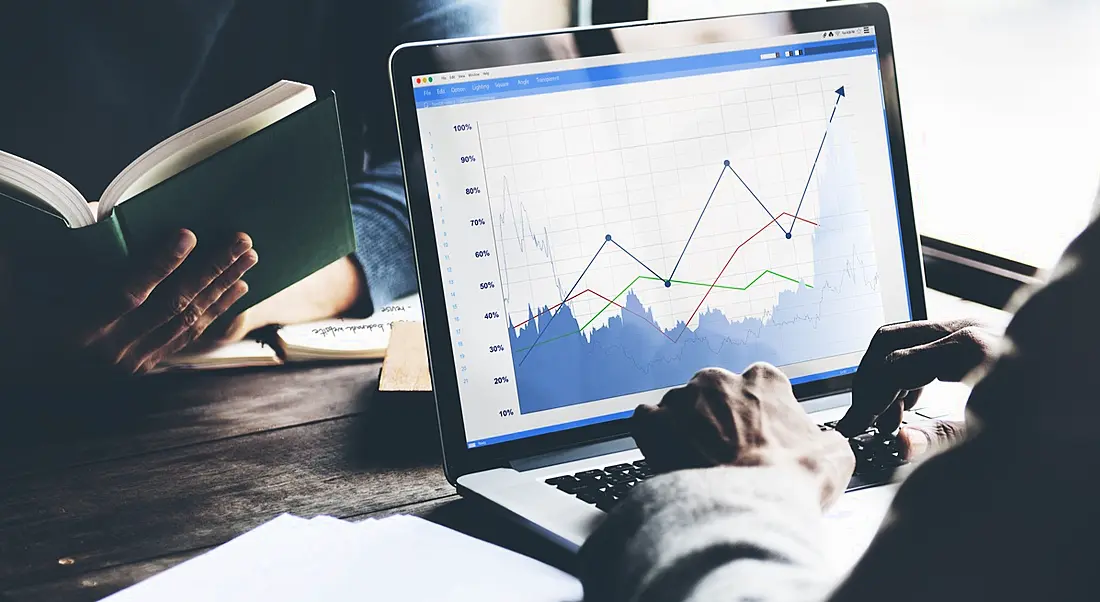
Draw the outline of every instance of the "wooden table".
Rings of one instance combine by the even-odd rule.
[[[416,514],[570,570],[571,556],[459,497],[443,476],[431,395],[377,393],[379,364],[351,365],[154,376],[110,399],[82,399],[35,409],[29,417],[0,417],[0,510],[0,600],[15,602],[46,600],[61,602],[99,599],[216,546],[284,512],[310,517],[323,514],[355,519],[399,513]]]
[[[17,406],[31,409],[29,418],[0,415],[0,599],[6,602],[96,600],[207,550],[286,511],[305,517],[324,514],[353,519],[400,513],[420,515],[570,571],[573,557],[468,501],[460,500],[442,474],[435,415],[430,394],[378,394],[379,363],[332,367],[290,367],[231,372],[164,375],[141,380],[136,387],[108,399],[72,399],[64,405],[28,401]],[[929,292],[930,314],[938,318],[972,316],[1003,327],[1008,314]]]

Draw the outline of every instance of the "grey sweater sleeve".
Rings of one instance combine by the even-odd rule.
[[[1024,303],[1008,327],[1004,349],[976,384],[968,402],[968,432],[965,442],[920,464],[904,481],[878,534],[852,572],[831,592],[823,556],[822,518],[814,504],[819,497],[802,475],[771,468],[719,468],[676,473],[647,482],[615,509],[581,552],[586,596],[591,601],[723,602],[730,600],[828,600],[842,602],[888,598],[892,601],[1069,600],[1096,599],[1094,542],[1100,539],[1100,522],[1096,518],[1096,475],[1100,468],[1099,409],[1100,318],[1095,301],[1100,272],[1100,221],[1094,221],[1070,247],[1047,283]]]
[[[586,600],[606,602],[700,602],[749,600],[806,602],[825,598],[833,578],[825,569],[824,532],[817,490],[809,478],[797,470],[768,467],[737,468],[721,467],[679,472],[658,477],[638,487],[606,520],[582,549],[580,560]]]
[[[891,600],[1097,600],[1095,542],[1100,536],[1100,522],[1096,518],[1096,476],[1100,466],[1099,405],[1100,317],[1095,300],[1100,273],[1100,222],[1094,221],[1068,248],[1045,287],[1021,296],[1026,299],[1007,328],[1004,350],[974,387],[968,402],[967,441],[917,467],[900,487],[888,517],[865,555],[833,596],[836,601],[875,599],[887,591]]]

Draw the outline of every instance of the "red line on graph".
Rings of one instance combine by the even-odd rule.
[[[695,316],[730,264],[737,253],[743,247],[759,235],[780,218],[784,216],[791,217],[816,227],[820,224],[804,218],[794,216],[787,212],[783,212],[770,221],[754,234],[740,244],[733,252],[723,268],[705,294],[690,318],[685,323],[685,328]],[[552,312],[563,305],[585,294],[592,294],[617,307],[640,317],[660,332],[671,341],[675,342],[679,337],[672,339],[657,325],[650,321],[640,314],[631,310],[599,293],[591,289],[586,289],[559,303],[541,311],[533,317],[537,317]],[[528,318],[512,327],[517,329],[527,324],[533,318]]]
[[[739,245],[733,252],[722,269],[712,283],[687,321],[685,321],[684,326],[678,335],[676,340],[678,340],[690,323],[698,313],[704,303],[724,273],[731,263],[738,251],[775,222],[778,218],[785,215],[793,218],[799,221],[803,221],[817,227],[819,224],[785,212],[781,214]]]
[[[586,288],[582,291],[574,295],[555,306],[544,309],[535,315],[536,318],[544,314],[548,314],[555,309],[556,309],[576,298],[587,293],[590,293],[602,299],[620,309],[626,311],[646,321],[646,324],[655,328],[671,342],[672,338],[665,334],[661,327],[654,324],[649,319],[626,306],[617,304],[610,299],[594,291],[590,288]],[[518,328],[528,323],[532,318],[527,319],[512,327]]]
[[[513,329],[518,329],[526,324],[535,317],[538,317],[544,314],[549,313],[568,302],[573,300],[587,293],[597,294],[590,289],[585,289],[560,303],[551,307],[545,309],[536,314],[532,317],[517,324],[513,325]],[[621,308],[623,307],[617,304],[615,304]]]

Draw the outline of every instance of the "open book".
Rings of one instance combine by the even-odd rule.
[[[236,231],[248,232],[262,261],[249,273],[250,293],[233,308],[235,314],[355,250],[349,196],[335,98],[331,93],[319,100],[311,86],[283,80],[255,95],[172,136],[145,152],[117,175],[103,193],[94,213],[87,199],[64,178],[42,166],[3,151],[0,139],[0,234],[41,251],[73,256],[71,260],[112,265],[162,244],[165,236],[182,227],[194,231],[201,245],[229,239]]]
[[[280,327],[269,340],[246,340],[199,352],[178,354],[161,363],[155,372],[250,367],[278,365],[286,362],[347,361],[355,360],[380,359],[386,356],[395,323],[419,323],[423,320],[418,296],[414,295],[396,301],[379,309],[372,317],[364,319],[349,319],[343,318],[298,324]],[[423,329],[415,330],[416,336],[423,337]]]

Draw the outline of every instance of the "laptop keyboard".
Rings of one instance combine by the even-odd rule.
[[[620,501],[627,496],[635,486],[654,475],[644,459],[636,462],[618,464],[599,469],[587,470],[568,475],[546,479],[546,483],[604,511],[609,511]],[[905,464],[897,439],[891,435],[883,436],[873,428],[849,440],[856,458],[856,466],[854,474],[848,485],[848,491],[870,487],[890,482],[897,468]],[[824,431],[834,429],[836,422],[830,422],[820,427]]]
[[[572,475],[566,475],[547,479],[546,483],[587,503],[595,505],[599,509],[608,511],[629,493],[631,489],[641,482],[654,475],[644,459],[636,462],[613,465],[600,469],[582,471]]]
[[[899,442],[892,434],[882,434],[872,427],[863,433],[848,440],[856,460],[855,470],[846,490],[851,491],[880,485],[891,482],[897,469],[907,463],[903,457]],[[834,429],[837,422],[829,422],[819,428],[824,431]]]

